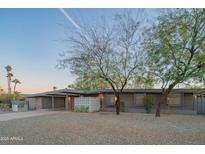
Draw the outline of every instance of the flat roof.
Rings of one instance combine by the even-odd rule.
[[[84,95],[89,94],[87,95],[91,94],[106,93],[113,93],[113,90],[112,89],[96,90],[98,89],[90,90],[82,90],[66,89],[62,89],[61,92],[66,93],[81,94],[86,94]],[[162,89],[153,89],[149,88],[151,89],[125,89],[124,88],[123,93],[162,93]],[[190,89],[180,88],[178,89],[173,89],[173,91],[171,92],[176,93],[193,93],[197,90],[193,89]]]
[[[49,96],[63,97],[67,95],[68,96],[72,96],[89,95],[95,95],[101,93],[113,93],[113,90],[111,89],[98,90],[98,89],[89,90],[85,90],[67,89],[59,89],[61,90],[50,91],[41,93],[31,94],[24,94],[23,97],[51,97]],[[124,88],[123,93],[162,93],[162,89],[154,89],[148,88],[150,89],[125,89]],[[191,89],[179,88],[178,89],[174,89],[173,88],[172,93],[196,93],[196,89]]]
[[[46,92],[33,94],[24,94],[23,97],[31,98],[32,97],[49,97],[53,96],[58,97],[65,97],[66,95],[71,96],[80,96],[77,94],[69,94],[57,91],[50,91]]]

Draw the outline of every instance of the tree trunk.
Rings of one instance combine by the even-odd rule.
[[[11,85],[10,87],[11,82],[11,78],[9,76],[8,78],[8,94],[11,94]]]
[[[159,117],[160,117],[161,105],[162,104],[166,103],[167,97],[167,95],[165,94],[163,94],[158,103],[156,111],[156,115],[154,116]]]
[[[174,84],[170,84],[168,88],[169,89],[164,90],[166,91],[162,93],[162,96],[159,102],[158,103],[155,116],[158,117],[160,117],[161,105],[162,104],[166,103],[167,101],[167,97],[168,95],[172,90],[177,83],[172,83]]]
[[[16,94],[15,90],[16,92],[16,86],[17,84],[15,82],[14,89],[13,100],[17,99],[16,98],[15,94],[16,96]]]
[[[116,114],[119,115],[120,113],[120,98],[119,94],[115,94],[116,100],[115,100]]]

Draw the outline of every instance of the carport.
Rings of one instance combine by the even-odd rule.
[[[80,95],[75,94],[61,93],[51,93],[47,95],[51,96],[51,106],[52,110],[59,109],[64,109],[69,111],[73,111],[74,103],[73,105],[74,101],[74,97],[78,97]]]
[[[64,94],[59,94],[55,93],[53,94],[46,94],[50,97],[47,97],[51,100],[49,102],[45,101],[42,101],[43,108],[47,108],[46,107],[47,102],[51,107],[49,107],[53,110],[60,109],[65,109],[65,103],[66,99]]]
[[[40,93],[26,96],[26,101],[28,101],[29,106],[29,110],[47,109],[54,110],[62,110],[66,109],[71,108],[72,103],[69,102],[71,102],[72,98],[78,95],[72,94],[59,93],[58,91],[50,91],[52,92]],[[69,103],[71,104],[69,105],[68,105]]]

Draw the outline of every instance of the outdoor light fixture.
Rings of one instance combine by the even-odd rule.
[[[69,103],[71,101],[71,97],[69,95],[68,99]]]
[[[117,97],[115,95],[114,99],[116,103],[117,100]]]

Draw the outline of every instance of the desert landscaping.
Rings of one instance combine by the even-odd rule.
[[[153,114],[133,113],[122,113],[118,116],[111,112],[83,113],[66,112],[62,111],[56,111],[51,114],[24,118],[5,121],[0,121],[0,133],[1,139],[0,144],[73,144],[71,145],[99,144],[149,144],[205,144],[205,117],[200,115],[176,115],[162,114],[161,118],[156,118]],[[4,136],[17,139],[9,140],[3,139]],[[52,111],[44,111],[45,113]]]

